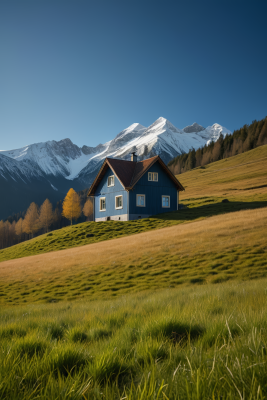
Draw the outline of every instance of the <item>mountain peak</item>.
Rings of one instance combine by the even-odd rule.
[[[187,127],[183,128],[183,131],[187,133],[200,132],[204,130],[205,130],[205,128],[197,123],[195,121],[192,125],[186,126]]]
[[[163,117],[159,117],[155,122],[167,122],[167,119]]]
[[[70,140],[72,139],[66,138],[64,139],[63,139],[57,142],[58,144],[73,145],[73,142]]]
[[[160,124],[162,127],[168,123],[170,122],[165,118],[163,117],[159,117],[155,122],[148,127],[148,131],[149,130],[153,128],[154,130],[154,127],[158,127]]]
[[[129,126],[129,127],[125,129],[125,131],[128,130],[126,131],[141,130],[146,128],[142,125],[138,123],[133,123],[133,124]]]
[[[129,140],[139,136],[142,134],[142,131],[145,131],[146,127],[138,123],[134,123],[119,133],[112,142],[116,141],[123,138]]]

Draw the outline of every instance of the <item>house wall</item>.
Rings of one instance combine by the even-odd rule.
[[[166,173],[157,161],[143,176],[129,193],[129,219],[137,219],[140,215],[142,218],[161,213],[177,210],[177,189],[173,182]],[[146,207],[140,207],[136,206],[136,194],[145,194],[146,198]],[[162,208],[162,195],[170,196],[170,208]],[[158,172],[158,182],[152,181],[148,181],[148,172]]]
[[[110,168],[108,169],[98,186],[95,195],[95,221],[103,221],[107,219],[107,217],[112,217],[111,220],[124,220],[122,221],[128,220],[128,213],[127,204],[128,192],[126,192],[120,182],[116,176]],[[115,196],[119,195],[123,195],[123,209],[115,209]],[[100,211],[100,197],[106,197],[106,211]],[[114,180],[115,185],[108,188],[108,178],[110,175],[114,175],[115,182]]]

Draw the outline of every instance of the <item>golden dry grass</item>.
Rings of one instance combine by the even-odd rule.
[[[243,280],[259,278],[267,274],[267,184],[265,179],[267,172],[267,145],[250,152],[209,165],[205,170],[197,169],[179,176],[182,183],[187,186],[183,201],[189,208],[145,221],[149,225],[162,227],[158,221],[167,222],[175,225],[164,228],[141,233],[132,228],[130,223],[124,223],[134,235],[99,242],[72,248],[0,262],[0,303],[19,304],[25,302],[69,300],[86,297],[92,299],[101,299],[133,292],[185,285],[222,282],[231,279],[239,279]],[[25,255],[36,252],[35,241],[42,245],[46,238],[39,237],[28,243]],[[69,241],[68,246],[72,245],[72,235],[79,236],[79,224],[66,232]],[[61,238],[59,229],[53,240],[53,247]],[[226,197],[231,201],[227,203],[220,202]],[[105,233],[104,238],[109,239],[113,237]],[[11,247],[2,253],[13,252]],[[112,226],[107,223],[105,232]]]
[[[267,145],[265,145],[245,153],[226,159],[221,160],[207,165],[203,168],[199,167],[183,174],[177,176],[185,188],[185,192],[181,192],[180,197],[182,201],[192,197],[198,198],[204,196],[217,196],[240,198],[245,199],[252,196],[256,196],[260,198],[267,193]]]
[[[209,218],[204,220],[162,229],[122,238],[71,249],[40,255],[32,256],[14,260],[5,261],[0,264],[0,274],[2,283],[16,281],[23,285],[24,282],[35,282],[67,279],[73,275],[103,273],[130,264],[136,264],[147,258],[151,258],[151,263],[159,257],[162,259],[162,265],[164,269],[164,253],[170,252],[178,258],[186,256],[192,257],[210,253],[222,253],[241,247],[248,243],[255,246],[266,246],[267,208],[255,210],[248,210]]]

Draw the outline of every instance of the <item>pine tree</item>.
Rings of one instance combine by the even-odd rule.
[[[257,145],[262,145],[267,144],[267,118],[266,116],[265,121],[262,128],[258,138]]]
[[[83,213],[87,218],[87,220],[92,220],[93,216],[93,204],[91,199],[88,199],[85,203],[83,209]]]
[[[30,235],[31,234],[33,238],[34,233],[36,233],[39,229],[39,219],[38,206],[33,202],[32,202],[29,207],[26,214],[23,224],[23,231]]]
[[[23,220],[21,217],[16,224],[15,229],[15,233],[16,231],[17,236],[19,236],[19,240],[21,243],[21,240],[23,232]]]
[[[39,219],[40,223],[40,227],[45,229],[46,232],[48,232],[48,229],[51,225],[53,221],[53,211],[51,202],[47,199],[46,199],[40,208],[40,215]]]
[[[76,220],[80,217],[81,213],[80,196],[71,188],[68,192],[63,202],[63,208],[62,215],[66,218],[70,220],[72,226],[72,222],[74,218]]]

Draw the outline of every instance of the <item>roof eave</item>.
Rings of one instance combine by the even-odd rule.
[[[109,167],[113,172],[116,176],[119,181],[124,189],[126,189],[124,185],[109,162],[108,158],[106,158],[103,163],[94,181],[89,189],[87,196],[87,197],[96,195],[95,194],[95,191],[92,190],[97,187],[97,186],[100,182],[102,178],[101,175],[103,173],[103,169],[104,171],[106,165],[110,166]],[[97,183],[100,178],[100,180],[98,184]]]

